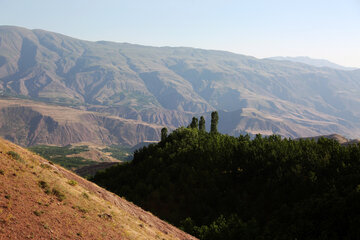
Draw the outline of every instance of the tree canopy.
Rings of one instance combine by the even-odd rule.
[[[283,139],[276,135],[265,137],[258,135],[252,140],[248,135],[236,137],[220,134],[214,134],[194,128],[186,128],[182,127],[174,131],[161,142],[147,146],[135,152],[133,161],[109,169],[96,175],[92,180],[160,217],[182,228],[189,233],[206,240],[219,239],[360,239],[360,145],[341,146],[337,141],[322,138],[317,141]]]

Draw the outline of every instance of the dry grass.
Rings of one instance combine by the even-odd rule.
[[[0,138],[0,168],[2,172],[0,176],[0,239],[195,239],[188,235],[119,197],[72,173],[59,166],[49,164],[46,160]],[[17,153],[24,162],[17,161],[7,154],[10,150]],[[70,184],[76,182],[77,184]]]

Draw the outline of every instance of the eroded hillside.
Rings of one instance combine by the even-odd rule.
[[[42,30],[33,30],[9,26],[0,26],[0,95],[21,97],[70,106],[74,108],[104,113],[114,116],[173,128],[186,125],[193,115],[205,114],[215,110],[227,112],[223,116],[227,125],[219,126],[226,133],[233,135],[244,133],[278,134],[288,137],[304,137],[336,133],[352,138],[357,138],[360,134],[360,125],[358,120],[360,116],[360,70],[344,71],[331,68],[320,68],[300,63],[262,59],[221,51],[215,51],[181,47],[151,47],[132,44],[100,41],[96,42],[85,41]],[[153,133],[140,128],[138,133],[151,137]],[[113,120],[106,119],[107,125],[114,125]],[[69,132],[65,129],[61,133],[65,136]],[[93,136],[96,142],[100,136]],[[136,138],[130,142],[139,142]]]
[[[102,114],[94,112],[86,111],[65,107],[44,104],[27,100],[13,99],[0,99],[0,135],[11,141],[24,146],[43,144],[66,145],[71,143],[86,142],[90,142],[101,145],[123,144],[124,145],[132,146],[140,142],[158,139],[161,126],[140,121]]]

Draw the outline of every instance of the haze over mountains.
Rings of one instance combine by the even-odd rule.
[[[302,63],[310,65],[317,67],[325,67],[332,68],[340,70],[355,70],[358,68],[349,67],[345,67],[334,63],[324,59],[315,59],[304,56],[294,57],[283,57],[280,56],[276,57],[271,57],[266,59],[284,61],[288,61]]]
[[[134,145],[141,141],[158,139],[161,127],[166,126],[171,129],[183,125],[187,125],[193,115],[208,115],[211,111],[218,110],[220,118],[219,131],[234,135],[245,133],[277,134],[288,137],[304,137],[336,133],[357,139],[360,135],[360,70],[346,71],[330,68],[320,68],[300,63],[256,58],[227,52],[178,47],[150,47],[125,43],[103,42],[89,42],[42,30],[32,30],[9,26],[0,26],[0,95],[40,101],[54,105],[61,105],[77,109],[77,114],[93,114],[100,125],[114,136],[122,135],[120,126],[125,122],[132,126],[128,136],[134,139],[120,140],[115,137],[108,141],[103,131],[94,127],[90,128],[91,136],[103,136],[95,138],[97,143]],[[6,137],[24,145],[32,145],[41,143],[54,144],[62,144],[79,141],[89,141],[92,137],[75,137],[64,134],[62,140],[40,137],[33,141],[28,140],[20,141],[14,132],[16,136]],[[0,135],[5,136],[12,130],[6,129],[12,115],[5,115],[13,100],[4,98],[1,108]],[[57,120],[51,111],[41,113],[53,122],[53,132],[60,131],[66,122]],[[105,118],[113,118],[112,128],[104,127]],[[47,123],[41,125],[34,123],[40,129],[49,129]],[[26,138],[31,135],[29,130],[24,130],[21,134]],[[87,118],[82,118],[81,122],[87,126]],[[28,108],[38,112],[34,107],[27,104]],[[138,129],[139,125],[148,127]],[[94,131],[102,132],[100,135]]]

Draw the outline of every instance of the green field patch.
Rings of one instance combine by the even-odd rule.
[[[102,149],[102,152],[109,153],[111,153],[110,156],[119,160],[124,161],[131,161],[133,157],[133,153],[131,149],[127,147],[120,146],[114,145],[112,145]]]
[[[81,167],[90,165],[97,164],[97,162],[90,160],[77,156],[69,156],[71,155],[81,153],[89,150],[88,146],[73,146],[69,145],[61,147],[62,146],[55,146],[39,145],[37,146],[33,146],[28,148],[29,150],[38,154],[44,158],[52,162],[60,165],[66,168],[71,170],[75,170]]]

